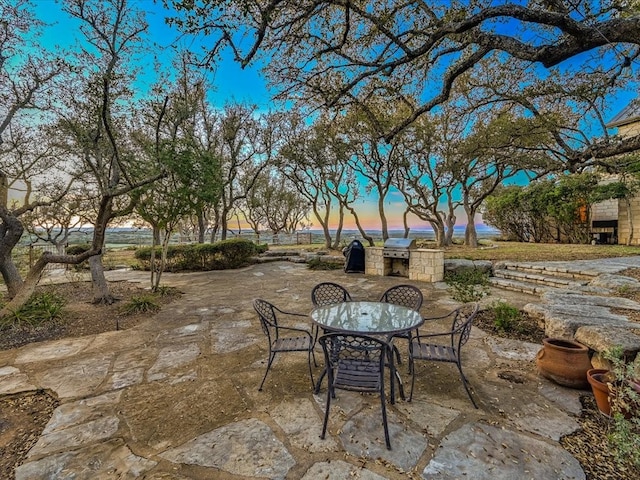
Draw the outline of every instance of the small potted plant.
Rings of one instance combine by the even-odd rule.
[[[627,362],[621,347],[615,347],[603,353],[604,358],[608,360],[612,366],[611,371],[606,379],[609,392],[609,401],[613,413],[619,413],[629,418],[640,414],[640,374],[639,370],[640,366],[632,362]]]
[[[636,362],[627,362],[620,347],[603,352],[604,357],[612,363],[611,373],[614,379],[608,383],[609,391],[609,399],[612,421],[608,436],[608,440],[616,459],[630,461],[635,467],[640,467],[640,365]]]
[[[591,369],[587,371],[587,380],[590,385],[598,408],[601,413],[606,416],[609,417],[611,413],[610,396],[610,391],[609,386],[615,379],[614,375],[611,371],[604,369]]]

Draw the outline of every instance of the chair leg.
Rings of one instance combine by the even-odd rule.
[[[396,374],[393,360],[394,356],[393,345],[391,348],[387,349],[385,353],[387,357],[387,362],[385,366],[389,368],[390,392],[390,403],[395,405],[395,374]]]
[[[413,365],[413,360],[410,353],[410,347],[414,337],[411,331],[409,331],[408,334],[409,357],[408,366],[408,373],[410,374],[412,373]],[[419,332],[417,329],[415,332],[415,337],[417,340],[419,347],[420,345],[420,341]]]
[[[322,372],[320,377],[319,378],[317,384],[316,382],[314,393],[317,394],[320,392],[321,385],[322,381],[327,374],[327,372],[326,367]]]
[[[315,357],[312,350],[309,350],[308,355],[308,362],[310,377],[311,378],[312,390],[315,390],[315,385],[311,363],[311,358],[313,354],[314,364],[315,362]],[[317,364],[316,362],[316,366],[317,368]]]
[[[415,365],[412,356],[410,356],[410,367],[412,376],[410,394],[408,401],[409,402],[413,401],[412,400],[414,388],[415,378],[416,373],[415,372]]]
[[[402,400],[406,400],[405,392],[399,372],[394,367],[395,375],[395,380],[397,380],[399,393]]]
[[[380,396],[381,400],[382,415],[386,446],[388,450],[391,450],[390,439],[388,428],[387,416],[386,409],[386,401],[384,391],[382,391]]]
[[[396,357],[396,361],[399,366],[402,362],[402,361],[399,350],[396,345],[393,345],[393,350],[395,353]]]
[[[269,358],[266,370],[263,378],[259,388],[260,389],[257,390],[262,391],[263,385],[266,379],[267,375],[275,357],[276,352],[270,352],[269,354]]]
[[[326,404],[325,413],[322,432],[320,438],[325,439],[328,422],[330,407],[331,398],[333,395],[335,399],[335,394],[332,390],[331,386],[328,386]]]
[[[457,366],[460,374],[463,385],[472,403],[477,410],[479,408],[478,407],[469,389],[468,382],[462,370],[461,364],[460,363],[456,363]]]

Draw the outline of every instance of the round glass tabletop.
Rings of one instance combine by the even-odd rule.
[[[420,326],[425,321],[418,312],[410,308],[388,303],[361,301],[353,301],[318,307],[311,312],[311,320],[326,330],[350,332],[366,334],[394,334],[406,332]]]

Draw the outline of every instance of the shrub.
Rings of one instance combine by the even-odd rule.
[[[77,255],[85,252],[91,249],[91,244],[74,244],[76,245],[71,245],[66,248],[66,253],[70,255]]]
[[[170,296],[176,293],[177,291],[176,287],[171,287],[167,285],[159,285],[154,291],[154,293],[160,297],[165,297]]]
[[[342,264],[335,262],[329,262],[322,260],[319,258],[311,258],[307,263],[307,268],[311,270],[336,270],[344,267]]]
[[[167,263],[165,267],[165,271],[196,271],[217,270],[237,268],[249,264],[251,258],[263,250],[266,246],[259,246],[248,240],[242,239],[230,239],[211,244],[169,245],[167,252]],[[136,250],[135,256],[145,270],[149,271],[152,247],[144,247]],[[156,247],[156,257],[159,261],[161,254],[161,247]]]
[[[464,269],[457,272],[448,272],[445,276],[444,280],[449,286],[452,292],[452,296],[454,300],[464,303],[478,301],[489,294],[488,288],[489,278],[487,273],[479,269],[474,268],[472,269]]]
[[[60,318],[65,302],[65,298],[58,294],[49,292],[34,293],[29,301],[19,309],[6,316],[0,320],[0,329],[6,329],[15,326],[37,326],[47,322],[54,321]]]
[[[147,295],[133,296],[125,305],[124,303],[122,310],[125,315],[131,315],[141,313],[153,313],[159,311],[160,307],[154,295]]]
[[[610,398],[613,421],[608,435],[608,439],[616,459],[620,463],[630,463],[640,468],[640,382],[640,367],[632,362],[627,362],[623,355],[622,347],[616,347],[603,353],[604,357],[611,362],[614,381],[610,387]]]
[[[518,308],[503,301],[497,301],[492,306],[494,317],[494,325],[498,330],[503,332],[511,330],[521,317],[521,313]]]

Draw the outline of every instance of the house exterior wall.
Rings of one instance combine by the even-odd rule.
[[[618,199],[612,199],[600,202],[591,206],[591,221],[600,221],[617,220],[619,215],[618,208]],[[618,181],[618,175],[605,175],[599,180],[599,184],[605,185]]]
[[[627,216],[628,209],[626,201],[620,200],[618,206],[619,215],[618,218],[618,244],[626,244],[629,231]],[[634,237],[631,242],[632,245],[640,245],[640,197],[637,196],[632,198],[630,203],[631,209],[632,219],[634,227]]]
[[[627,202],[621,199],[618,204],[618,244],[626,244],[629,233]],[[631,242],[632,245],[640,245],[640,197],[636,195],[630,202],[631,215],[634,228],[634,237]],[[632,123],[618,126],[618,132],[620,136],[632,136],[640,134],[640,122],[637,121]]]
[[[592,205],[591,212],[591,221],[601,221],[614,220],[618,219],[619,211],[618,200],[612,199],[613,200],[608,200]]]
[[[618,129],[619,135],[623,137],[628,136],[632,136],[639,135],[640,133],[640,122],[636,122],[631,124],[623,125],[619,126]]]
[[[619,244],[626,244],[629,233],[629,225],[628,218],[631,217],[634,228],[634,237],[631,242],[632,245],[640,245],[640,196],[636,196],[628,201],[623,199],[619,200],[605,201],[593,206],[591,211],[592,217],[592,222],[617,220],[617,239],[614,235],[613,239]],[[615,116],[611,123],[606,126],[610,128],[618,127],[618,135],[625,137],[640,135],[639,106],[637,99]],[[600,228],[591,228],[595,238],[599,234],[608,234],[602,233],[610,230],[609,225],[605,225]],[[610,176],[602,180],[605,184],[617,180],[614,176]],[[614,209],[617,210],[617,215],[612,216]]]

